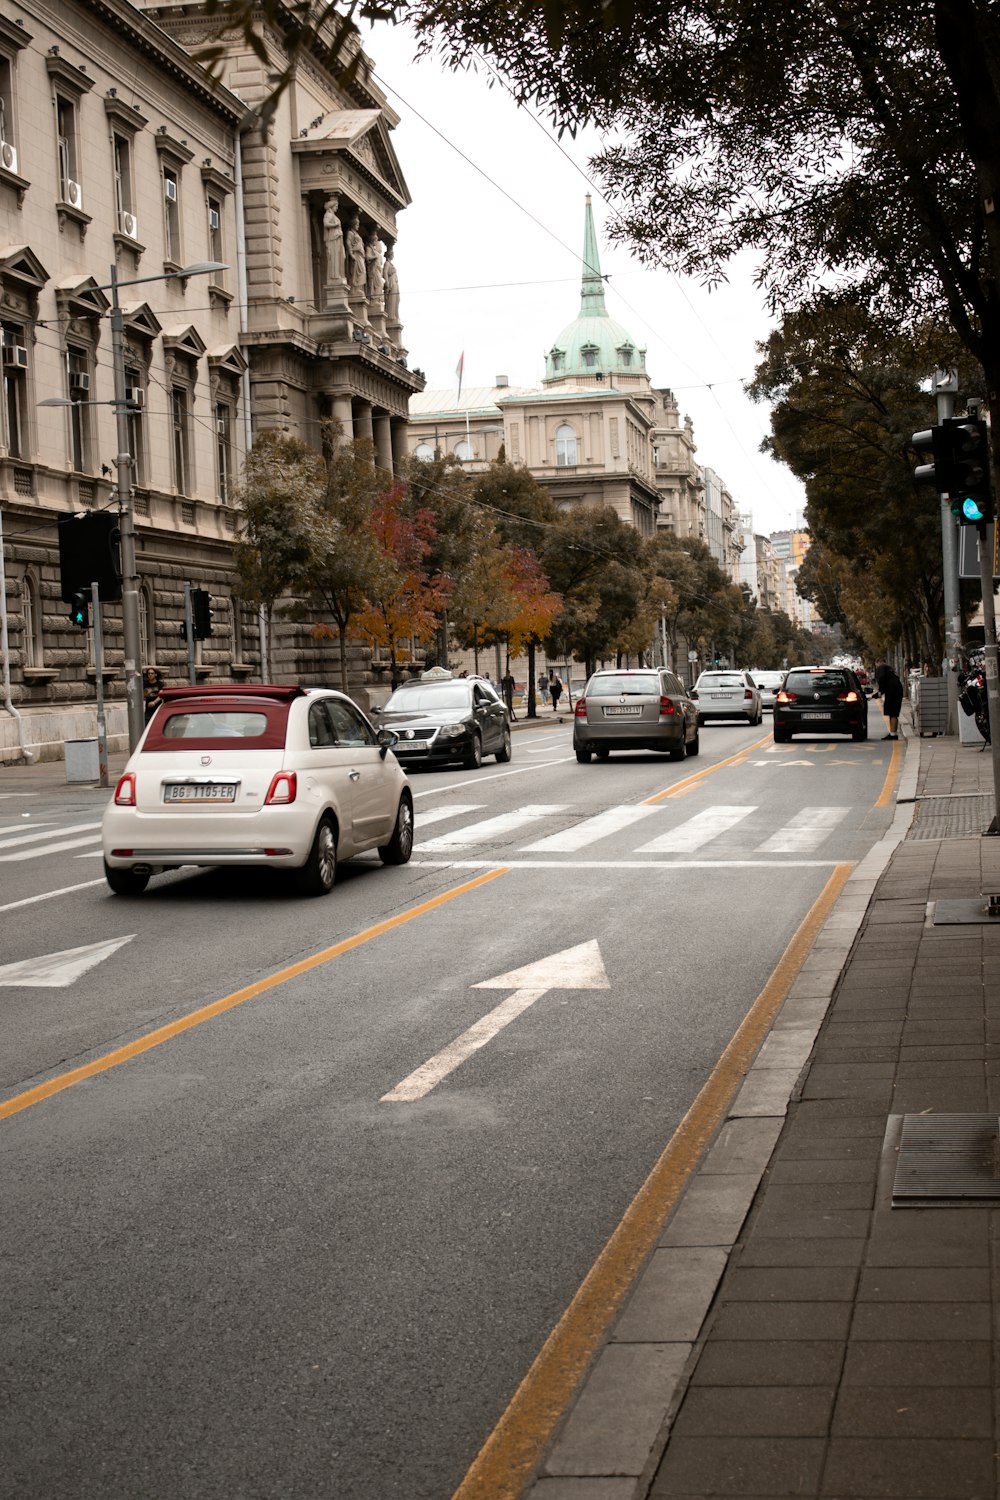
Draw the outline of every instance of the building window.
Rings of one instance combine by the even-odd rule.
[[[421,442],[415,447],[414,454],[415,457],[425,461],[432,461],[434,457],[434,452],[433,448],[429,443]]]
[[[164,210],[165,259],[175,264],[181,264],[180,220],[179,203],[179,174],[174,168],[164,165],[162,169],[162,181]]]
[[[133,365],[125,365],[125,390],[127,406],[128,449],[132,462],[132,479],[134,483],[143,484],[147,483],[147,470],[144,413],[145,393],[140,369]]]
[[[30,574],[26,574],[23,583],[23,667],[41,667],[43,663],[43,655],[41,635],[41,616],[37,583]]]
[[[15,173],[18,171],[18,159],[14,127],[13,66],[10,58],[0,56],[0,159],[4,168]]]
[[[152,614],[151,595],[148,585],[142,584],[138,592],[139,606],[140,646],[140,653],[142,661],[145,665],[151,665],[155,663],[155,633],[151,630]]]
[[[550,356],[552,368],[553,372],[558,372],[563,368],[564,356],[564,351],[553,349]]]
[[[621,347],[618,351],[622,367],[628,367],[632,365],[633,348],[629,344]]]
[[[77,107],[75,102],[57,94],[56,103],[58,159],[60,195],[62,201],[76,208],[82,208],[82,193],[79,181],[77,135]]]
[[[115,200],[118,232],[136,240],[138,227],[135,212],[135,202],[132,163],[132,143],[125,135],[113,134],[113,155]]]
[[[218,493],[221,500],[228,501],[232,498],[233,486],[233,409],[229,403],[220,401],[215,404],[215,423]]]
[[[174,385],[171,389],[170,405],[171,409],[173,478],[174,486],[178,493],[185,494],[190,493],[190,396],[186,386]]]
[[[573,466],[577,464],[577,439],[574,429],[568,424],[561,424],[556,430],[555,438],[556,466]]]
[[[28,458],[27,425],[27,377],[28,353],[24,339],[24,329],[18,325],[4,322],[2,326],[3,392],[3,441],[9,457]]]
[[[588,345],[581,349],[582,360],[585,368],[597,368],[598,350],[596,346]]]
[[[473,448],[470,441],[464,439],[456,443],[453,451],[455,456],[459,459],[464,462],[473,460],[474,455]]]
[[[207,200],[208,240],[208,260],[221,264],[225,262],[222,228],[222,204],[220,199],[209,196]],[[220,287],[224,287],[224,271],[218,270],[211,273],[210,278],[212,284]]]
[[[91,398],[90,357],[84,349],[69,347],[66,356],[70,421],[71,459],[72,468],[77,472],[86,473],[91,471],[91,427],[89,402]]]

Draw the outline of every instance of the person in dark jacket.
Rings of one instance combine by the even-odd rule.
[[[896,740],[898,736],[898,723],[903,697],[903,685],[895,672],[888,664],[883,656],[876,660],[874,673],[876,684],[883,700],[883,711],[889,725],[889,732],[883,737],[887,740]]]

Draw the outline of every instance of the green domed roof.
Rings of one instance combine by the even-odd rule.
[[[600,269],[590,196],[585,204],[585,231],[580,314],[563,329],[546,356],[546,385],[575,377],[592,378],[599,373],[606,378],[617,375],[645,374],[645,350],[638,347],[625,328],[608,316],[604,300],[604,285]]]

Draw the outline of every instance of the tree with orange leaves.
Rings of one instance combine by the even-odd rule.
[[[422,642],[433,636],[439,612],[445,603],[443,584],[429,580],[423,565],[436,534],[433,517],[429,509],[407,509],[405,486],[396,481],[378,499],[371,509],[368,538],[374,553],[374,569],[360,609],[356,612],[351,633],[389,651],[393,689],[399,681],[399,662],[409,657],[408,641]]]

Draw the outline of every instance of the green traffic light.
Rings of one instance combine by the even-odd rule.
[[[962,515],[966,521],[978,523],[985,520],[985,514],[983,509],[979,502],[971,497],[967,497],[961,503],[961,511]]]

